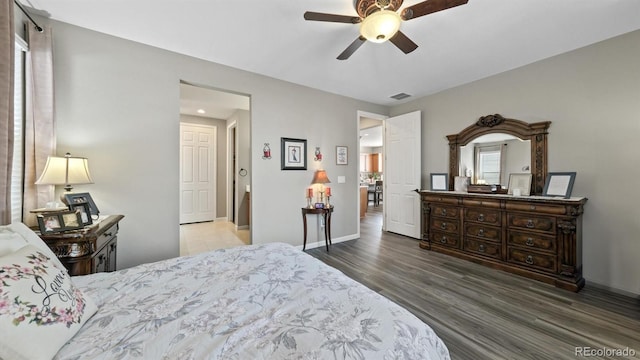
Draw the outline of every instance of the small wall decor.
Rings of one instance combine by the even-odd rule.
[[[268,143],[264,143],[263,152],[262,160],[263,159],[271,159],[271,153],[270,144]]]
[[[307,140],[303,139],[281,138],[281,170],[307,170]]]
[[[339,165],[348,165],[348,147],[346,146],[336,146],[336,164]]]
[[[314,156],[314,160],[317,161],[322,161],[322,154],[320,150],[320,147],[316,147],[315,149]]]

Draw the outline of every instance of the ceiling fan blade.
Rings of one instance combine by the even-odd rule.
[[[304,13],[304,20],[321,21],[330,22],[347,23],[356,24],[361,22],[363,20],[357,16],[352,16],[329,14],[324,13],[310,12],[308,11]]]
[[[388,40],[395,45],[402,51],[407,54],[415,50],[419,46],[405,35],[405,34],[399,31],[393,36]]]
[[[401,15],[402,20],[408,20],[454,7],[462,5],[467,4],[468,0],[427,0],[422,2],[406,8],[402,10]]]
[[[345,60],[349,58],[366,40],[364,37],[360,36],[349,45],[337,58],[339,60]]]

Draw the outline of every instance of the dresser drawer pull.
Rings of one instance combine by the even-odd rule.
[[[529,228],[534,228],[535,226],[534,222],[532,221],[534,220],[529,219],[527,222],[526,227]]]
[[[447,223],[445,222],[444,221],[441,225],[441,229],[446,230],[447,228]]]
[[[487,247],[483,244],[481,244],[478,249],[479,252],[485,252],[486,248]]]
[[[447,242],[447,238],[446,236],[442,236],[441,240],[440,241],[441,243],[446,244]]]
[[[534,244],[534,243],[533,239],[529,237],[529,239],[528,237],[525,243],[528,246],[533,246]]]
[[[114,234],[111,232],[105,232],[104,235],[106,237],[110,237]]]
[[[478,232],[477,236],[482,237],[484,236],[484,229],[480,229]]]
[[[477,220],[477,221],[481,222],[484,221],[484,213],[483,215],[482,213],[478,215]]]
[[[442,209],[441,211],[441,215],[444,216],[448,215],[447,214],[447,209]]]
[[[533,265],[534,261],[533,262],[533,257],[530,255],[528,255],[525,260],[526,263],[530,265]]]

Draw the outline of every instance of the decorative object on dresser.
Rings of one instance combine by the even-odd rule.
[[[117,235],[119,228],[119,222],[123,219],[124,215],[109,215],[91,225],[78,230],[59,233],[37,233],[40,237],[49,247],[62,263],[72,276],[89,274],[99,272],[106,272],[115,271],[117,267],[116,257],[117,241]]]
[[[578,292],[585,284],[582,274],[582,213],[587,199],[582,197],[566,199],[538,196],[526,197],[498,194],[490,188],[498,185],[489,185],[490,193],[471,194],[472,188],[485,186],[481,184],[471,184],[469,188],[469,194],[444,191],[421,191],[422,207],[422,240],[419,247],[440,252],[552,284],[558,287]],[[456,134],[448,136],[450,152],[450,168],[452,176],[462,175],[460,160],[461,146],[471,143],[478,137],[490,134],[505,133],[531,142],[531,167],[533,182],[530,190],[533,195],[542,195],[547,171],[547,138],[550,121],[531,124],[518,120],[507,119],[499,115],[483,116],[473,125]],[[454,183],[450,182],[449,189],[453,190]]]
[[[41,234],[56,233],[84,228],[80,212],[76,210],[66,210],[62,211],[39,213],[36,215]]]
[[[430,176],[430,187],[432,191],[446,191],[448,188],[447,182],[448,174],[446,173],[431,173]]]
[[[543,192],[543,196],[558,196],[566,198],[570,198],[571,194],[576,175],[576,172],[556,172],[552,173],[548,173]]]
[[[508,194],[516,196],[529,196],[531,188],[531,181],[532,175],[529,173],[522,174],[518,173],[513,173],[509,175]]]

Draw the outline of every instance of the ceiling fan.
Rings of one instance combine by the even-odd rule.
[[[347,60],[366,40],[380,43],[388,40],[406,54],[412,52],[419,46],[399,30],[401,21],[405,21],[461,5],[467,4],[468,0],[427,0],[405,8],[399,13],[395,12],[402,6],[403,0],[355,0],[355,6],[358,16],[338,15],[306,11],[304,15],[304,20],[345,23],[360,24],[360,36],[347,47],[336,59]]]

